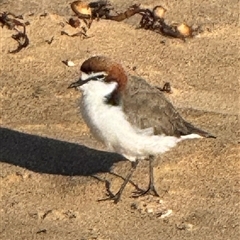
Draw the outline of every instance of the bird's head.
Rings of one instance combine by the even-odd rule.
[[[120,99],[122,93],[126,87],[127,83],[127,76],[123,68],[120,64],[115,62],[108,58],[103,56],[95,56],[90,58],[83,62],[80,69],[81,73],[79,80],[71,84],[68,88],[77,88],[81,90],[85,94],[92,94],[101,95],[106,98],[109,103],[114,105],[118,105],[119,97]]]

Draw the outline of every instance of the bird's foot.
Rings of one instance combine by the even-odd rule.
[[[115,195],[111,193],[108,193],[108,197],[107,198],[99,199],[98,202],[110,200],[114,200],[113,201],[116,205],[119,201],[121,197],[121,192],[120,191],[115,194]]]
[[[159,195],[156,190],[154,186],[155,185],[150,185],[147,190],[138,189],[135,193],[134,191],[134,195],[131,197],[135,198],[146,195],[150,195],[154,196],[159,197]]]

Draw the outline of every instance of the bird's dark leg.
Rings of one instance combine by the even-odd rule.
[[[139,191],[135,194],[138,194],[133,196],[134,197],[138,197],[143,195],[148,194],[159,197],[159,195],[156,190],[154,186],[153,168],[154,156],[151,155],[149,158],[149,184],[148,189],[144,191],[144,190]]]
[[[104,199],[100,199],[99,201],[112,200],[115,202],[113,203],[118,203],[121,197],[122,193],[130,179],[134,171],[135,171],[138,164],[138,160],[134,161],[136,162],[131,162],[131,169],[124,181],[119,190],[115,195],[110,195],[110,197]]]

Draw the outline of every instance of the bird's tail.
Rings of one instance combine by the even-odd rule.
[[[186,126],[190,134],[197,134],[203,137],[208,138],[215,138],[217,137],[209,133],[194,126],[191,123],[185,122],[185,126]]]

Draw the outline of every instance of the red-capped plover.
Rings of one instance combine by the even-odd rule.
[[[139,160],[145,159],[149,159],[149,173],[150,179],[148,189],[140,194],[150,193],[158,197],[158,194],[154,187],[153,170],[153,164],[154,156],[164,153],[173,147],[182,140],[206,137],[216,138],[212,135],[194,126],[183,119],[171,103],[167,99],[161,91],[150,85],[143,79],[133,76],[128,76],[120,64],[106,57],[100,56],[94,56],[83,62],[81,66],[81,76],[79,80],[71,84],[68,88],[77,88],[82,92],[81,105],[81,113],[86,123],[95,137],[106,145],[109,150],[120,154],[132,162],[132,167],[121,187],[115,195],[110,197],[117,204],[125,187],[137,166]]]

